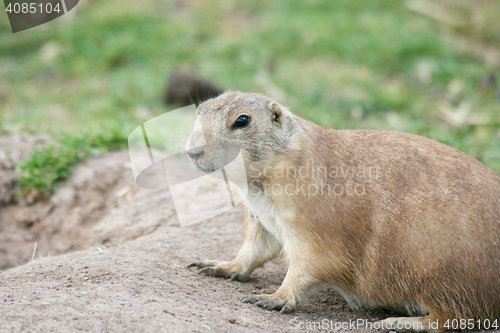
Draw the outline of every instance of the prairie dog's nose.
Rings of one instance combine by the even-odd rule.
[[[202,155],[204,151],[204,147],[203,146],[199,146],[199,147],[192,148],[188,150],[187,149],[187,153],[192,159],[196,159]]]

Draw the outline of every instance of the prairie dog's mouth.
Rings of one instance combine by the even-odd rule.
[[[187,154],[193,165],[199,169],[206,173],[214,172],[224,167],[229,164],[238,156],[240,149],[237,145],[225,142],[215,142],[210,145],[210,150],[206,145],[187,149]]]
[[[194,159],[190,157],[189,158],[193,167],[202,171],[205,173],[211,173],[216,171],[217,169],[213,164],[202,159]]]
[[[210,159],[204,149],[201,153],[196,147],[195,149],[187,150],[187,155],[191,165],[193,169],[200,170],[206,174],[211,173],[219,169]]]

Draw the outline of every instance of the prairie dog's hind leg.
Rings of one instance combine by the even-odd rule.
[[[256,217],[252,216],[248,211],[245,215],[244,232],[244,241],[235,259],[229,262],[224,262],[213,260],[205,260],[189,264],[188,267],[196,266],[200,269],[199,273],[211,276],[219,276],[229,278],[232,280],[244,281],[248,280],[249,276],[253,271],[278,255],[282,247],[278,242],[261,224]]]
[[[310,274],[307,268],[302,264],[297,264],[292,261],[291,262],[285,278],[279,289],[273,294],[252,295],[244,298],[241,301],[245,303],[250,303],[269,310],[278,310],[284,313],[289,313],[295,310],[296,306],[311,288],[319,284],[320,282],[315,276]]]

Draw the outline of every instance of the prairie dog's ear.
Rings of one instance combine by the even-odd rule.
[[[267,106],[271,120],[271,121],[276,122],[280,124],[284,124],[285,122],[285,116],[282,111],[278,104],[274,102],[270,102]]]

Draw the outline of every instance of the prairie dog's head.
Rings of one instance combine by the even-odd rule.
[[[238,92],[226,92],[216,98],[208,100],[199,106],[197,110],[197,116],[193,130],[189,137],[186,147],[188,155],[195,165],[205,172],[212,172],[222,167],[234,159],[241,150],[244,161],[247,168],[252,165],[256,168],[260,168],[266,165],[272,164],[276,157],[286,152],[292,142],[297,126],[297,122],[291,112],[264,95]]]

